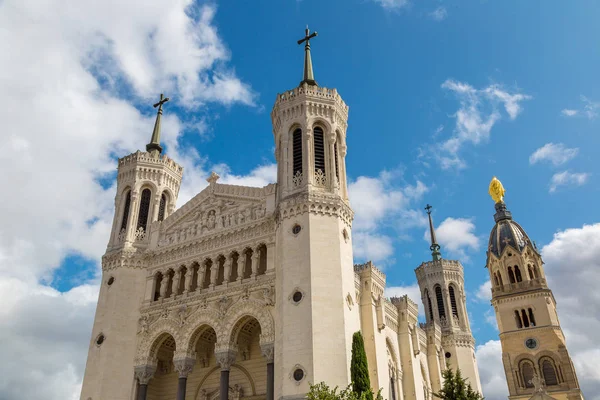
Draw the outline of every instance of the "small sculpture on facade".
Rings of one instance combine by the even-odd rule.
[[[226,296],[222,296],[218,301],[218,312],[220,319],[224,318],[225,314],[226,314],[229,302],[229,300]]]
[[[143,334],[144,334],[147,332],[148,328],[148,317],[145,315],[139,319],[139,328],[138,333]]]
[[[187,306],[188,305],[184,304],[183,305],[182,304],[178,310],[178,313],[177,313],[180,325],[182,325],[183,326],[187,317]]]
[[[273,306],[274,304],[274,290],[272,287],[268,287],[263,289],[263,297],[265,304],[265,306]]]

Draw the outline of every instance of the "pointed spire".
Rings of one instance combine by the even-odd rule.
[[[305,42],[305,53],[304,64],[303,79],[300,84],[306,83],[310,85],[318,85],[314,78],[311,56],[310,51],[310,39],[311,39],[317,36],[317,32],[310,33],[308,26],[307,25],[305,32],[305,36],[302,40],[298,40],[298,44]]]
[[[157,115],[152,136],[150,143],[146,145],[146,150],[154,155],[162,153],[162,148],[160,145],[160,139],[161,117],[163,112],[162,109],[163,104],[169,101],[169,97],[165,98],[161,92],[159,102],[153,105],[154,109],[158,107]]]
[[[436,239],[435,231],[431,215],[431,211],[433,207],[428,204],[425,208],[429,218],[429,222],[431,242],[430,250],[432,251],[432,256],[434,261],[437,261],[441,259],[440,247]]]

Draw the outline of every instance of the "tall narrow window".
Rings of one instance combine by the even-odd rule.
[[[339,181],[339,166],[338,155],[337,140],[334,144],[334,148],[335,166],[335,171],[336,177]]]
[[[121,230],[125,230],[127,226],[127,223],[129,215],[131,200],[131,191],[128,191],[126,197],[124,206],[122,222],[121,226]]]
[[[516,264],[514,267],[514,270],[516,282],[522,282],[522,276],[519,268]]]
[[[521,313],[523,325],[526,328],[528,328],[530,325],[528,317],[526,311],[523,309],[522,308]]]
[[[326,171],[325,166],[325,160],[324,143],[323,130],[319,127],[314,127],[314,137],[313,135],[314,142],[314,165],[315,173],[320,170],[321,170],[324,175]]]
[[[499,272],[501,271],[496,272],[498,273],[498,277],[500,285],[503,286],[503,282],[501,273]]]
[[[534,386],[532,382],[534,374],[533,366],[531,362],[527,361],[521,363],[521,373],[523,381],[523,383],[525,388],[533,388]]]
[[[394,379],[393,377],[390,377],[390,400],[396,400],[395,386]]]
[[[532,309],[533,308],[528,308],[528,312],[530,323],[532,326],[536,326],[536,324],[534,316]]]
[[[499,286],[499,282],[497,273],[494,272],[493,274],[494,278],[495,286]]]
[[[146,231],[148,219],[151,196],[151,192],[150,189],[144,189],[141,196],[138,220],[136,229],[142,228],[145,232]]]
[[[519,311],[517,310],[514,311],[515,315],[515,320],[516,324],[519,329],[523,327]]]
[[[546,386],[558,385],[558,381],[557,377],[556,370],[553,364],[554,364],[550,359],[546,358],[541,360],[540,367]]]
[[[435,290],[436,297],[438,308],[438,313],[440,318],[444,317],[445,319],[445,311],[442,293],[441,287],[436,285]]]
[[[428,306],[429,316],[431,321],[433,321],[434,318],[433,313],[431,300],[427,288],[425,291],[425,295]]]
[[[167,199],[166,195],[163,193],[161,196],[158,215],[158,221],[163,221],[165,216],[165,212]]]
[[[509,266],[508,268],[508,272],[509,278],[510,283],[515,283],[515,277],[513,272],[512,267]]]
[[[296,176],[297,172],[302,173],[302,163],[303,165],[302,156],[302,130],[298,128],[294,131],[292,140],[293,142],[293,176]]]
[[[532,268],[531,265],[528,265],[528,271],[530,279],[535,279],[535,276]]]
[[[450,299],[451,303],[452,313],[454,316],[458,317],[457,306],[454,290],[454,287],[451,285],[449,285],[449,291]]]

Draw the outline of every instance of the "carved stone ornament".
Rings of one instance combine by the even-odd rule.
[[[264,343],[266,344],[261,344],[261,352],[263,356],[266,359],[267,363],[273,363],[274,361],[274,344],[272,343]]]
[[[272,306],[275,304],[274,295],[274,288],[272,287],[268,287],[263,289],[263,298],[266,306]]]
[[[186,378],[191,373],[196,362],[195,358],[185,357],[186,358],[176,359],[174,361],[175,370],[178,372],[179,378]]]
[[[237,353],[237,350],[229,349],[224,350],[219,350],[215,351],[216,360],[218,365],[220,365],[222,371],[230,370],[231,366],[235,361]]]
[[[227,296],[222,296],[218,301],[217,306],[218,308],[219,318],[222,319],[225,317],[230,302]]]
[[[138,333],[141,334],[146,334],[148,330],[149,323],[148,318],[145,314],[144,316],[143,315],[139,320],[139,328]]]
[[[154,375],[157,369],[156,365],[147,364],[145,365],[139,365],[134,368],[134,376],[138,379],[139,383],[143,385],[147,385],[149,381]]]

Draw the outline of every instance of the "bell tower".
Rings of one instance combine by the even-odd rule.
[[[431,214],[432,207],[428,204],[426,208],[429,219],[430,234],[431,240],[432,261],[422,263],[415,271],[420,289],[426,317],[426,325],[430,328],[434,325],[440,325],[442,336],[442,346],[447,366],[455,370],[460,368],[462,375],[476,392],[482,392],[477,363],[475,356],[475,342],[470,327],[466,305],[466,298],[464,286],[464,271],[460,261],[443,259],[437,241]]]
[[[490,234],[486,266],[489,272],[492,286],[492,304],[495,310],[502,348],[502,356],[509,392],[509,399],[528,399],[538,392],[545,392],[553,398],[574,400],[583,398],[572,361],[567,350],[565,337],[558,318],[555,299],[547,284],[541,255],[524,230],[512,217],[503,200],[505,190],[500,182],[494,177],[490,185],[490,193],[495,203],[495,224]]]
[[[318,35],[306,29],[305,37],[297,42],[305,45],[304,71],[303,78],[298,87],[278,95],[271,114],[276,151],[277,169],[276,288],[276,300],[275,399],[304,398],[309,389],[308,383],[324,381],[333,386],[346,387],[350,382],[350,365],[352,334],[360,329],[353,265],[351,224],[353,216],[348,200],[345,163],[348,108],[336,90],[319,86],[314,77],[310,52],[310,40]]]
[[[148,260],[144,253],[153,240],[157,240],[160,222],[174,210],[183,172],[182,167],[161,152],[160,136],[162,105],[169,100],[161,95],[161,100],[153,106],[158,110],[151,141],[146,147],[146,152],[137,151],[118,160],[117,189],[112,230],[106,252],[102,259],[102,278],[82,388],[81,399],[130,399],[136,390],[134,375],[135,340],[140,316],[140,307],[143,301],[147,278],[146,268]]]

